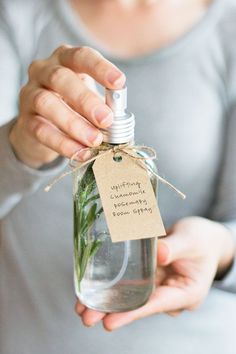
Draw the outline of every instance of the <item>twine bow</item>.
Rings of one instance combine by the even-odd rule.
[[[98,147],[94,148],[86,148],[82,150],[75,152],[71,158],[69,162],[71,169],[65,172],[55,179],[50,183],[46,186],[45,191],[48,192],[55,184],[68,175],[70,175],[92,162],[108,153],[113,152],[114,156],[119,153],[124,154],[135,160],[141,167],[148,171],[163,183],[167,185],[171,188],[184,199],[186,198],[186,195],[179,190],[173,185],[165,179],[156,173],[145,161],[150,160],[156,159],[156,152],[153,148],[143,145],[132,145],[129,143],[118,145],[110,146],[112,145],[102,145]],[[78,162],[76,159],[77,155],[82,152],[88,152],[92,153],[92,157],[87,160],[83,162]],[[146,156],[142,156],[142,152],[146,153]]]

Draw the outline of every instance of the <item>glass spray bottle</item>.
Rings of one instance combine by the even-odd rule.
[[[74,281],[76,294],[82,303],[89,308],[104,312],[120,312],[135,309],[145,304],[153,290],[155,283],[157,238],[149,238],[113,243],[110,236],[95,179],[92,168],[93,161],[74,174]],[[112,109],[114,116],[112,125],[107,130],[102,130],[104,138],[102,143],[110,145],[134,143],[134,134],[135,118],[133,114],[127,111],[127,87],[120,90],[106,90],[106,104]],[[155,177],[150,175],[151,182],[155,193],[157,188],[157,181]],[[155,165],[148,161],[151,168],[155,171]]]

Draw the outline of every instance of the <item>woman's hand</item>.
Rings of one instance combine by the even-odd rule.
[[[112,330],[144,317],[160,313],[166,313],[170,315],[175,316],[184,310],[194,310],[198,308],[206,297],[214,279],[217,274],[223,274],[230,266],[234,258],[235,248],[232,236],[229,230],[220,224],[200,217],[189,217],[181,220],[174,225],[168,232],[168,236],[158,242],[158,262],[159,266],[157,270],[156,289],[146,304],[138,309],[131,311],[120,313],[113,313],[107,314],[95,311],[87,308],[78,301],[76,305],[76,311],[81,317],[84,324],[90,327],[102,319],[105,329]]]
[[[102,141],[102,135],[98,128],[107,128],[112,122],[112,112],[99,95],[91,87],[88,83],[94,83],[93,79],[105,87],[112,89],[121,89],[125,82],[125,75],[96,51],[88,47],[75,48],[68,46],[61,46],[47,59],[33,62],[29,68],[29,81],[22,89],[20,93],[20,109],[19,116],[11,131],[9,139],[19,159],[30,166],[36,168],[51,162],[59,155],[70,158],[74,152],[88,146],[98,146]],[[81,152],[81,159],[86,158]]]

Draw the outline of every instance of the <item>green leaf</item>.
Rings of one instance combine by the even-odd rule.
[[[87,185],[86,192],[87,196],[88,196],[95,190],[96,186],[96,182],[94,179],[92,182]]]
[[[80,289],[80,283],[84,275],[90,257],[92,257],[98,250],[102,243],[102,240],[87,241],[87,234],[90,228],[103,211],[102,207],[97,211],[97,204],[95,201],[100,199],[100,194],[94,194],[96,187],[96,181],[92,170],[93,162],[88,166],[81,179],[78,183],[78,187],[77,191],[74,196],[74,246],[75,250],[74,251],[76,274],[78,282],[78,286]],[[90,208],[87,207],[91,204]]]
[[[103,207],[102,207],[97,211],[96,215],[96,219],[97,217],[98,219],[103,212]]]
[[[81,191],[86,190],[87,188],[87,193],[90,194],[89,192],[91,188],[95,185],[96,186],[95,180],[92,168],[93,164],[93,162],[88,165],[86,170],[80,182],[78,187],[79,187]],[[89,185],[89,189],[88,187]]]
[[[87,217],[86,219],[88,228],[93,224],[96,219],[96,215],[97,203],[94,203],[90,208],[88,212]]]
[[[82,256],[80,268],[80,274],[79,281],[81,281],[84,275],[89,258],[91,251],[91,250],[93,243],[91,242],[86,245]]]
[[[100,196],[101,195],[97,194],[91,197],[85,201],[84,206],[88,205],[89,203],[100,198]]]
[[[97,240],[93,242],[93,245],[91,249],[90,256],[90,257],[94,256],[100,247],[102,243],[102,242],[101,240]]]
[[[84,253],[85,247],[86,249],[86,244],[83,236],[81,236],[80,239],[80,246],[78,250],[78,253],[80,258],[80,262],[79,263],[81,267],[82,258]]]

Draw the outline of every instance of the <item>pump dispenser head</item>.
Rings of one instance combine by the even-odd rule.
[[[113,118],[113,122],[111,126],[107,128],[102,130],[103,136],[103,141],[108,143],[115,144],[119,144],[131,142],[134,140],[134,135],[135,119],[134,115],[126,110],[127,106],[127,86],[119,90],[114,90],[106,89],[106,93],[105,96],[106,100],[106,104],[112,109],[114,115]]]

